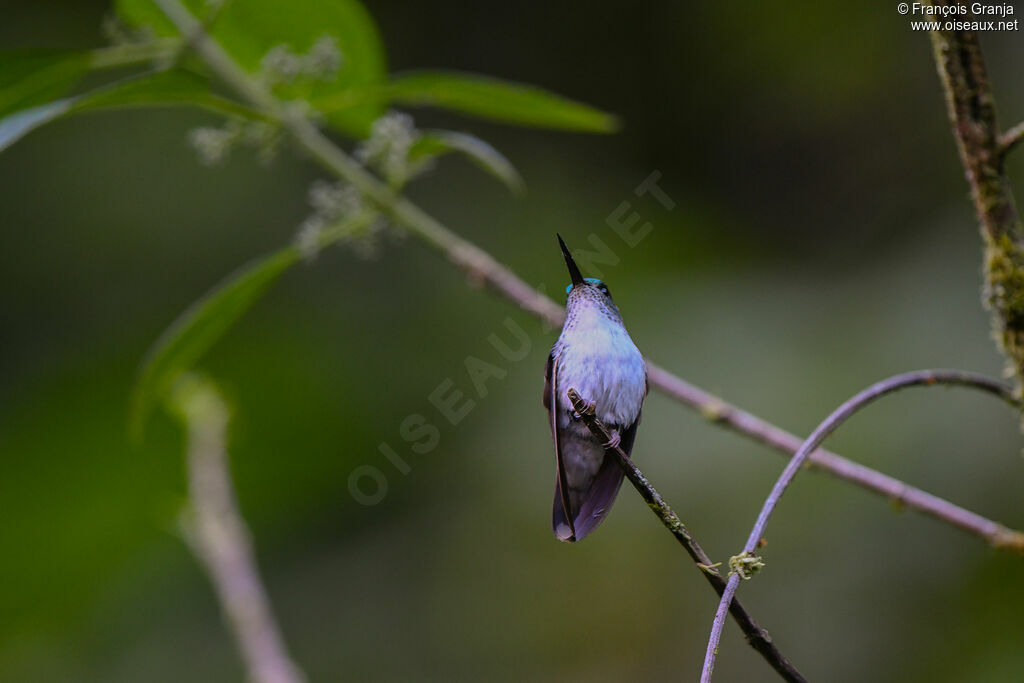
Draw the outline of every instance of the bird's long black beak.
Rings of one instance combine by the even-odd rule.
[[[584,279],[581,274],[567,246],[561,236],[556,233],[566,264],[570,274],[571,280],[573,286],[583,283]]]

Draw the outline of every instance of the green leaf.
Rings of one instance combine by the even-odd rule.
[[[119,18],[127,25],[150,30],[157,36],[164,37],[177,36],[178,32],[173,24],[153,0],[115,0],[114,7]],[[201,4],[189,0],[184,3],[194,11]]]
[[[229,115],[263,119],[263,114],[232,100],[213,94],[206,79],[189,71],[175,70],[154,72],[122,81],[96,90],[78,98],[71,112],[144,106],[174,106],[181,105],[196,106]]]
[[[21,110],[29,109],[63,96],[89,71],[89,57],[87,53],[63,51],[35,51],[0,52],[0,118]]]
[[[28,133],[37,128],[67,113],[73,105],[73,99],[62,99],[48,104],[30,108],[0,119],[0,151],[2,151]]]
[[[85,111],[143,106],[189,105],[202,107],[228,115],[255,118],[262,115],[235,102],[212,94],[205,79],[192,73],[178,70],[173,70],[148,74],[127,79],[72,98],[67,98],[14,113],[0,120],[0,152],[31,131],[63,116]]]
[[[376,23],[358,0],[297,0],[287,3],[276,0],[228,0],[223,11],[216,14],[208,29],[215,40],[247,71],[254,74],[260,71],[262,58],[273,48],[284,45],[296,53],[306,53],[317,41],[326,36],[333,37],[343,56],[336,77],[328,81],[310,81],[276,88],[277,95],[290,99],[316,100],[341,93],[351,88],[364,88],[382,83],[386,74],[384,53]],[[127,23],[137,26],[149,26],[159,35],[175,35],[177,31],[153,0],[116,0],[117,11]],[[328,122],[342,131],[362,137],[368,134],[370,125],[384,111],[378,101],[366,101],[329,114]],[[209,11],[207,0],[185,0],[183,4],[202,22]]]
[[[167,393],[177,378],[187,371],[248,311],[280,276],[303,257],[304,251],[294,245],[251,262],[227,277],[184,311],[158,339],[143,360],[133,394],[129,429],[136,440],[141,439],[146,420],[157,402],[167,398]],[[346,217],[340,218],[319,233],[315,247],[321,249],[357,234],[376,218],[378,211],[368,208]]]
[[[473,74],[443,71],[417,71],[394,77],[386,86],[352,91],[312,102],[318,110],[326,113],[372,101],[449,109],[476,117],[515,125],[591,133],[608,133],[616,131],[620,125],[615,116],[536,87]]]
[[[155,404],[164,398],[176,379],[184,372],[190,370],[203,354],[229,330],[232,326],[286,270],[298,262],[301,256],[299,250],[293,247],[288,247],[269,256],[252,262],[229,276],[186,310],[160,337],[144,359],[132,399],[131,430],[135,438],[141,438],[145,423]]]
[[[409,151],[409,160],[414,162],[435,157],[451,152],[457,152],[465,155],[476,164],[502,182],[515,194],[521,194],[525,188],[522,178],[508,159],[488,143],[472,135],[449,131],[434,130],[425,131]]]

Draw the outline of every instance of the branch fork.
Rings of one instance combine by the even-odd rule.
[[[722,563],[713,563],[677,515],[618,445],[606,448],[606,454],[615,458],[627,477],[650,508],[688,553],[716,593],[721,596],[726,588],[726,583],[716,568]],[[799,672],[778,649],[766,630],[758,625],[744,607],[735,601],[731,601],[729,611],[742,630],[751,646],[787,681],[806,681]],[[596,417],[596,404],[585,400],[573,386],[566,393],[574,409],[597,440],[602,443],[607,443],[610,437],[608,428]]]
[[[1010,386],[982,375],[956,370],[922,370],[897,375],[875,383],[846,401],[823,421],[802,444],[779,477],[768,496],[749,535],[743,552],[731,558],[729,579],[715,615],[707,648],[700,683],[710,683],[718,653],[726,616],[741,580],[747,580],[765,565],[754,552],[760,545],[769,520],[785,491],[807,462],[812,452],[841,425],[861,409],[886,395],[911,386],[962,386],[994,395],[1019,411],[1022,406]]]

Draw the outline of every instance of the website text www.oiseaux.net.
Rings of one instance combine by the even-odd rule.
[[[914,17],[910,24],[912,31],[1018,31],[1020,27],[1019,18],[1013,18],[1016,9],[1010,4],[995,4],[973,3],[969,5],[959,5],[937,6],[916,2],[910,3],[902,2],[897,5],[898,14]]]

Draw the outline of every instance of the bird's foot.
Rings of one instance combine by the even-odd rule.
[[[612,429],[610,436],[609,441],[603,444],[606,449],[613,450],[619,447],[621,440],[621,436],[618,430]]]
[[[584,413],[591,415],[594,415],[596,408],[596,402],[590,402],[584,409]],[[580,412],[574,409],[571,413],[572,419],[580,419],[584,416]]]

